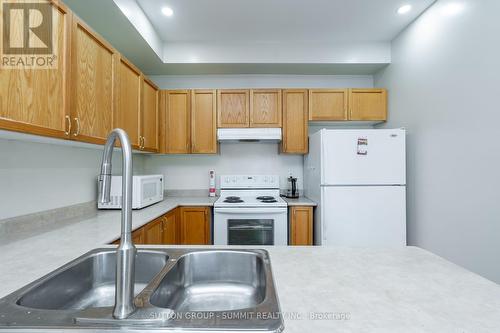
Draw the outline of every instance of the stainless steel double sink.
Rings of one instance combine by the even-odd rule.
[[[139,249],[136,256],[135,289],[135,302],[137,309],[128,319],[116,320],[111,316],[115,298],[116,253],[112,247],[94,250],[0,300],[0,330],[41,331],[53,332],[58,329],[91,331],[116,330],[169,332],[174,331],[219,332],[282,332],[283,322],[275,289],[268,252],[262,250],[213,250],[191,249]]]

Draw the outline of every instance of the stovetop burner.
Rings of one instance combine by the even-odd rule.
[[[224,201],[226,203],[241,203],[245,202],[239,197],[235,196],[231,196],[227,197]]]
[[[263,203],[274,203],[278,202],[277,200],[273,198],[274,199],[262,200],[260,201]]]
[[[272,196],[260,196],[256,198],[257,200],[264,201],[274,200],[276,199]]]

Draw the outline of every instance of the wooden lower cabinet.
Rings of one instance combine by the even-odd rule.
[[[144,236],[145,232],[144,227],[143,227],[136,230],[132,233],[132,240],[134,244],[145,244],[145,238]]]
[[[172,245],[179,244],[179,227],[180,223],[179,218],[179,209],[176,209],[163,216],[163,221],[162,244]]]
[[[163,217],[160,217],[149,223],[145,226],[143,227],[144,231],[144,234],[145,244],[162,244],[163,223],[164,221]]]
[[[211,212],[210,207],[181,207],[173,210],[140,228],[133,231],[132,238],[134,244],[161,245],[176,245],[180,244],[187,245],[208,245],[212,244],[211,229]],[[119,244],[120,240],[116,240],[111,244]]]
[[[289,208],[289,245],[304,246],[313,246],[313,207],[299,206]]]
[[[209,207],[180,207],[181,223],[181,243],[184,245],[206,245],[211,244],[211,216]]]

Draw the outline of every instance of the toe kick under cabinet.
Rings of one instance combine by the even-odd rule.
[[[134,244],[159,245],[212,245],[211,228],[211,211],[210,207],[179,207],[137,229],[132,232],[132,237]],[[119,244],[119,239],[112,244]]]

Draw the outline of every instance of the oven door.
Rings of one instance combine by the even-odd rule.
[[[259,246],[270,245],[287,245],[287,235],[288,231],[287,224],[287,208],[215,208],[214,235],[214,243],[217,245],[255,245]]]

